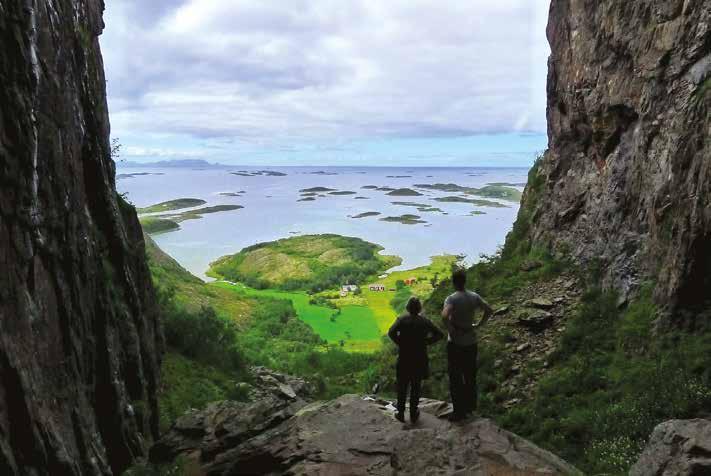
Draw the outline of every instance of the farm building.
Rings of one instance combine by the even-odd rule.
[[[381,292],[386,290],[385,286],[381,284],[372,284],[374,285],[370,285],[369,288],[370,291],[374,291]]]
[[[358,286],[356,285],[346,284],[348,285],[343,285],[341,289],[342,291],[347,293],[350,292],[354,292],[358,290]]]
[[[410,277],[412,278],[409,278],[404,281],[405,285],[410,286],[411,286],[417,283],[418,279],[414,277]]]

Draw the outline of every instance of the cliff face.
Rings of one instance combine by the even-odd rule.
[[[527,193],[523,204],[534,210],[530,236],[537,245],[568,252],[583,263],[600,258],[605,269],[605,284],[627,295],[649,277],[657,281],[656,298],[664,305],[693,307],[704,303],[711,280],[711,0],[552,0],[547,34],[553,51],[549,61],[548,94],[548,124],[549,146],[538,172],[544,184],[539,193]]]
[[[0,227],[0,474],[112,474],[123,469],[157,432],[156,390],[161,342],[153,291],[145,259],[142,235],[134,210],[117,198],[114,185],[114,168],[109,149],[109,128],[102,60],[97,39],[103,28],[103,0],[0,0]]]

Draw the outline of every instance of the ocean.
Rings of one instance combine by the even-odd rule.
[[[373,167],[214,167],[199,169],[172,167],[151,168],[141,167],[122,167],[117,170],[117,190],[138,208],[177,198],[196,198],[205,200],[208,206],[226,204],[242,205],[243,209],[204,215],[202,219],[182,221],[180,230],[152,236],[160,247],[196,276],[209,280],[205,275],[211,261],[254,244],[302,234],[331,233],[356,237],[381,245],[385,254],[399,255],[404,261],[397,269],[409,269],[428,264],[431,256],[445,254],[463,255],[467,263],[474,263],[483,254],[492,254],[502,244],[517,215],[518,202],[472,196],[506,205],[502,208],[455,202],[439,202],[437,198],[462,194],[415,187],[416,184],[452,183],[460,186],[479,188],[491,183],[511,183],[522,191],[529,170],[525,168]],[[372,186],[397,189],[406,188],[416,190],[421,196],[389,196],[387,190],[373,190]],[[315,193],[314,201],[298,201],[305,198],[300,190],[322,187],[344,194]],[[386,217],[397,217],[406,214],[417,215],[421,223],[407,224],[380,220]],[[353,216],[374,211],[381,215],[357,218]],[[419,211],[412,203],[440,210]]]

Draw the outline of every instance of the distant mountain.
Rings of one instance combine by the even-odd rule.
[[[227,167],[226,165],[217,163],[213,164],[201,159],[185,159],[183,160],[170,160],[154,162],[143,163],[127,161],[123,162],[117,162],[117,167],[124,168],[218,168]]]

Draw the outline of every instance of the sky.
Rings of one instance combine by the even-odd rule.
[[[122,145],[122,160],[144,162],[186,158],[242,165],[528,166],[546,146],[545,87],[549,49],[545,35],[549,0],[149,0],[113,0],[106,3],[105,30],[100,40],[104,57],[112,134]]]

